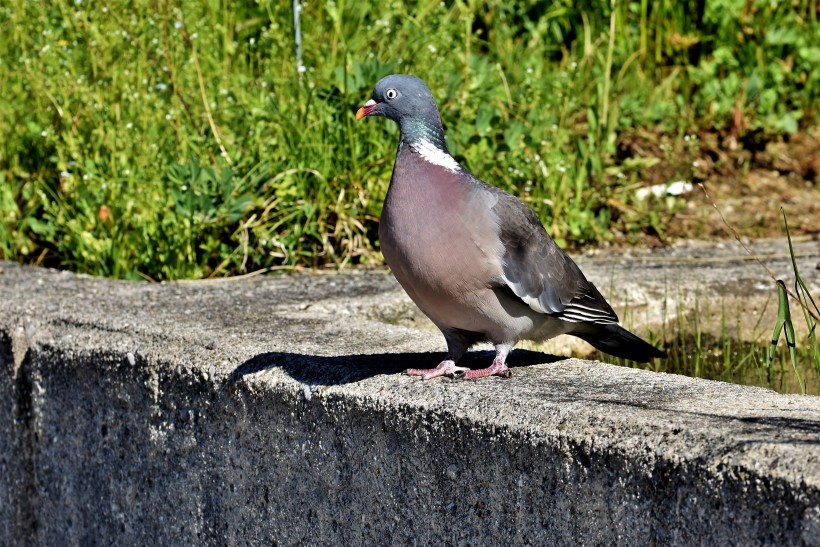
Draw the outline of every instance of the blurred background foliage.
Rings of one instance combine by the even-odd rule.
[[[231,275],[259,270],[379,263],[377,224],[394,157],[398,130],[379,118],[356,123],[353,115],[380,77],[399,71],[422,77],[437,96],[451,152],[484,180],[516,193],[536,210],[553,236],[563,245],[577,246],[660,232],[679,204],[673,197],[640,202],[633,197],[649,166],[665,161],[667,181],[696,177],[691,161],[681,161],[707,134],[739,148],[816,127],[820,69],[820,28],[815,1],[691,0],[676,2],[571,0],[507,2],[464,0],[404,2],[303,1],[301,15],[304,73],[297,70],[291,2],[152,1],[120,2],[9,0],[0,10],[0,257],[119,278],[173,279]],[[641,155],[622,144],[629,139],[660,143],[660,153]]]

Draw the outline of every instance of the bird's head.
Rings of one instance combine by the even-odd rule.
[[[381,116],[393,120],[399,125],[403,141],[410,143],[423,139],[446,151],[443,130],[435,101],[431,92],[422,80],[414,76],[397,74],[384,77],[375,86],[370,99],[356,112],[356,118],[361,119],[368,116]]]
[[[417,118],[422,120],[433,116],[437,119],[438,113],[432,93],[421,79],[414,76],[397,74],[388,76],[380,80],[375,86],[370,99],[356,112],[356,118],[360,119],[369,116],[383,116],[400,124],[409,119]]]

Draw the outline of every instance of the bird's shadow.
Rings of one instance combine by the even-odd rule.
[[[269,352],[256,355],[233,370],[229,378],[229,383],[233,383],[248,375],[279,367],[295,380],[308,385],[338,385],[356,382],[382,374],[398,374],[409,368],[433,368],[446,356],[442,353],[396,353],[358,354],[335,356],[325,356],[307,355],[285,352]],[[528,350],[517,350],[508,357],[507,364],[511,367],[516,367],[555,362],[565,358]],[[471,368],[481,368],[491,365],[495,352],[487,351],[475,351],[467,354],[460,360],[459,365]]]
[[[308,385],[340,385],[358,382],[378,375],[398,374],[409,368],[432,368],[444,357],[444,353],[388,353],[329,356],[308,355],[286,352],[269,352],[256,355],[233,370],[226,385],[231,386],[246,376],[278,368],[300,383]],[[676,408],[674,413],[723,422],[743,422],[752,427],[757,434],[743,441],[744,446],[758,443],[818,444],[817,436],[820,432],[820,420],[774,416],[736,416]],[[666,411],[678,396],[661,390],[647,400],[647,391],[627,382],[619,388],[618,396],[613,399],[611,389],[607,388],[605,397],[601,392],[601,386],[588,386],[580,391],[573,381],[553,378],[553,382],[571,382],[562,386],[561,394],[552,396],[568,402],[585,401],[600,405],[611,405],[637,410],[653,409]],[[510,367],[520,367],[557,362],[566,358],[527,350],[515,350],[506,361]],[[458,364],[474,369],[489,366],[495,354],[490,351],[475,351],[467,354]],[[794,433],[780,439],[774,432],[782,436],[786,432]]]

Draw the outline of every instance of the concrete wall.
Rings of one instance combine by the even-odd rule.
[[[520,351],[512,355],[513,378],[472,381],[419,381],[397,373],[408,367],[435,363],[443,344],[436,333],[377,322],[378,310],[400,309],[406,300],[391,278],[381,272],[258,278],[241,281],[163,284],[124,283],[1,263],[0,280],[0,544],[431,544],[637,544],[820,544],[820,397],[782,396],[769,391]],[[468,365],[484,366],[492,354],[477,351]]]

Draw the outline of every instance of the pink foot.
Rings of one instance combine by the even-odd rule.
[[[425,380],[441,376],[455,377],[457,373],[461,373],[470,372],[469,369],[462,367],[458,367],[453,360],[444,360],[435,369],[407,369],[405,373],[412,376],[421,376],[422,379]]]
[[[470,379],[481,378],[496,375],[505,378],[510,378],[512,373],[503,361],[496,359],[491,366],[483,369],[473,370],[467,370],[458,376],[464,379]]]

